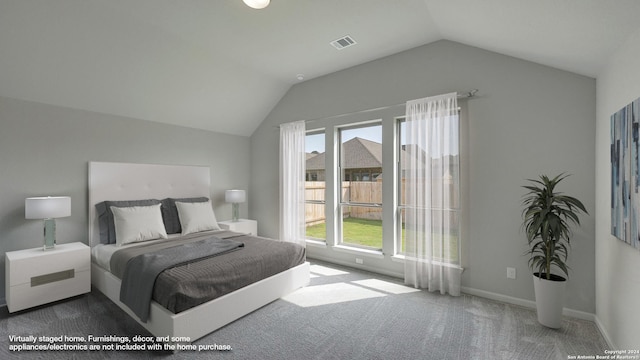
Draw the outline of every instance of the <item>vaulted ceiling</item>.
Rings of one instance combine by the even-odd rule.
[[[640,28],[640,0],[482,0],[273,0],[265,10],[254,10],[235,0],[0,0],[0,96],[8,97],[246,136],[250,135],[292,85],[330,73],[438,40],[447,39],[596,78],[608,58],[630,34]],[[358,44],[338,51],[328,43],[349,34]]]

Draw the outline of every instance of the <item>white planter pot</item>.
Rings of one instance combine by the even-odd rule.
[[[555,275],[563,280],[561,281],[555,281],[538,278],[535,273],[533,276],[538,322],[547,327],[556,329],[561,327],[564,294],[566,285],[566,279]]]

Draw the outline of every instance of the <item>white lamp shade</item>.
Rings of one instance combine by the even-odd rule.
[[[25,199],[25,219],[45,219],[67,217],[71,215],[71,201],[70,197],[34,197]]]
[[[270,2],[270,0],[243,0],[244,3],[248,6],[255,9],[262,9],[268,6]]]
[[[225,193],[225,201],[228,203],[242,203],[246,201],[246,195],[244,190],[227,190]]]

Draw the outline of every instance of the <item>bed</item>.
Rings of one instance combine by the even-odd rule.
[[[309,283],[309,263],[305,261],[288,269],[186,310],[174,313],[155,301],[151,302],[148,311],[148,317],[145,322],[120,300],[121,279],[109,271],[108,267],[96,257],[92,257],[92,285],[108,297],[154,336],[187,339],[192,342],[241,317]],[[210,197],[210,171],[208,167],[196,166],[164,165],[94,162],[89,162],[89,242],[93,252],[101,243],[98,216],[95,205],[108,200],[113,201],[123,200]],[[248,244],[252,243],[241,234],[224,232],[214,234],[223,238],[235,239]],[[219,257],[229,256],[237,252],[232,252]],[[250,241],[259,241],[255,237]],[[262,241],[274,241],[266,239]]]

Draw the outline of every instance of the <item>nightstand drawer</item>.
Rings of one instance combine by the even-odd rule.
[[[9,252],[5,253],[6,299],[9,311],[12,312],[85,293],[90,292],[90,248],[82,243],[59,244],[55,248],[44,251],[40,248]]]
[[[90,292],[90,270],[80,271],[75,273],[73,278],[66,279],[35,286],[31,286],[31,284],[22,284],[15,286],[11,286],[7,294],[7,304],[10,312],[14,312],[36,306]]]

